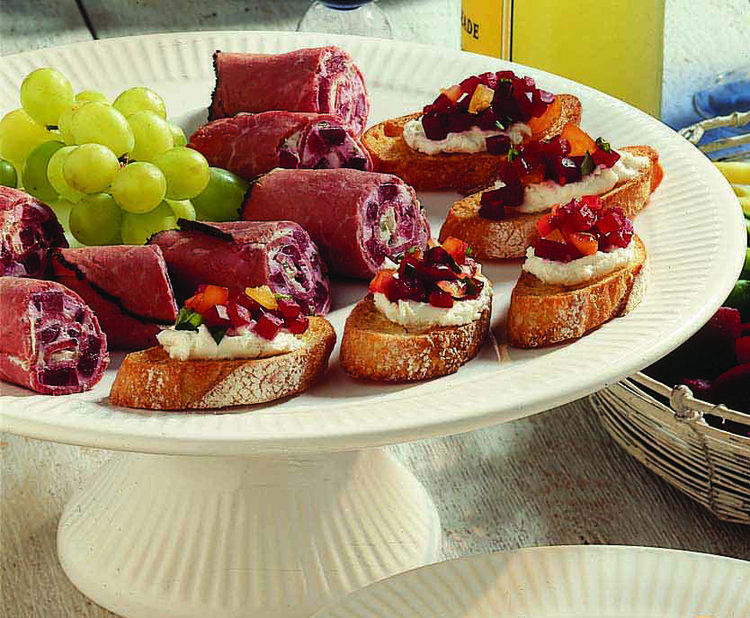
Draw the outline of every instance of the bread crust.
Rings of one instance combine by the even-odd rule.
[[[549,211],[512,216],[502,221],[487,219],[479,215],[480,202],[482,191],[469,196],[453,204],[440,230],[439,239],[441,243],[450,235],[465,241],[472,247],[476,259],[499,259],[524,257],[526,249],[536,236],[536,222]],[[631,218],[638,214],[647,204],[651,194],[659,185],[663,177],[663,171],[659,163],[658,152],[649,146],[629,146],[619,149],[635,155],[648,157],[651,163],[649,167],[642,170],[632,179],[615,187],[601,196],[603,208],[607,209],[615,207],[621,208],[626,216]]]
[[[414,381],[433,378],[454,373],[464,364],[478,353],[489,332],[491,304],[476,321],[460,326],[436,327],[424,332],[411,332],[402,326],[390,321],[375,307],[372,296],[368,296],[358,303],[347,318],[340,353],[341,368],[351,377],[381,381]]]
[[[396,174],[416,189],[425,191],[451,189],[464,193],[478,187],[485,186],[492,180],[505,157],[484,152],[478,153],[443,153],[436,155],[429,155],[412,150],[403,139],[403,127],[410,120],[419,118],[422,113],[415,113],[382,122],[368,129],[362,137],[362,143],[370,153],[374,171]],[[573,95],[561,94],[561,113],[556,121],[540,134],[532,135],[531,139],[545,139],[559,133],[567,123],[579,124],[582,112],[581,102]]]
[[[329,322],[323,318],[309,317],[309,329],[302,335],[303,347],[281,355],[258,359],[200,360],[179,361],[170,359],[160,345],[130,354],[124,359],[112,387],[109,400],[112,405],[136,408],[199,412],[239,405],[251,405],[271,401],[301,392],[308,388],[324,373],[336,339],[335,331]]]
[[[546,284],[530,273],[523,271],[512,292],[507,321],[507,342],[514,347],[527,348],[541,347],[578,338],[613,318],[624,315],[634,308],[644,296],[647,283],[648,265],[646,248],[639,237],[634,234],[635,258],[631,265],[616,270],[595,281],[569,286]]]

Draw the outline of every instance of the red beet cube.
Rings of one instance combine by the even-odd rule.
[[[507,155],[511,147],[511,142],[509,137],[505,135],[498,135],[485,138],[487,151],[491,155]]]
[[[484,218],[497,221],[504,220],[506,217],[504,205],[500,201],[496,201],[489,199],[485,199],[486,192],[481,196],[481,205],[479,211],[479,215]]]
[[[226,307],[228,316],[232,327],[237,328],[249,324],[253,319],[252,313],[245,307],[238,303],[230,302]]]
[[[229,315],[227,307],[223,305],[211,305],[202,315],[205,323],[207,327],[222,327],[227,328],[233,325]]]
[[[582,257],[581,253],[574,247],[566,243],[551,241],[539,237],[534,243],[534,251],[536,256],[544,259],[566,263],[578,258]]]
[[[448,133],[448,116],[444,113],[431,112],[426,114],[422,118],[422,122],[426,137],[431,140],[438,141],[444,139]]]
[[[299,315],[294,318],[290,318],[285,320],[285,326],[291,333],[296,335],[304,333],[307,329],[309,325],[309,322],[307,317],[303,315]]]
[[[608,168],[612,167],[619,159],[620,155],[616,151],[612,150],[609,152],[596,148],[591,156],[596,166],[602,165]]]
[[[429,304],[436,307],[445,308],[451,308],[454,303],[452,296],[448,293],[442,290],[438,289],[431,292],[429,296]]]
[[[440,111],[449,109],[453,104],[450,98],[444,93],[440,93],[431,106],[434,111]]]
[[[284,322],[282,319],[270,313],[264,313],[258,320],[253,329],[256,334],[267,340],[273,340],[276,335],[283,326]]]
[[[288,150],[283,150],[279,151],[279,156],[278,158],[279,166],[286,169],[294,169],[298,168],[299,164],[299,159],[296,154]]]
[[[472,96],[476,88],[482,81],[479,76],[470,76],[460,82],[460,86],[464,93]]]
[[[282,298],[278,300],[278,311],[284,319],[291,319],[295,318],[300,315],[302,312],[298,304],[292,300]]]
[[[340,127],[329,127],[320,129],[320,134],[326,144],[333,146],[342,145],[346,138],[346,131]]]

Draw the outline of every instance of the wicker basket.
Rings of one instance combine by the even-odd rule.
[[[742,413],[694,399],[690,390],[683,385],[673,389],[639,372],[631,377],[591,396],[592,403],[599,413],[605,427],[615,440],[629,453],[668,482],[705,506],[722,520],[750,524],[750,437],[740,436],[709,425],[704,418],[704,414],[710,414],[718,418],[735,422],[750,428],[750,415]]]

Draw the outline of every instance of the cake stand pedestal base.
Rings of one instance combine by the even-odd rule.
[[[294,618],[308,616],[345,594],[377,580],[436,560],[440,545],[440,526],[435,506],[416,478],[382,449],[311,456],[282,456],[263,458],[224,458],[128,454],[116,456],[66,507],[59,524],[58,549],[61,565],[75,586],[100,605],[128,618],[210,618],[215,617]]]

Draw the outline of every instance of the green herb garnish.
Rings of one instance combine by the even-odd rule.
[[[208,329],[217,345],[219,345],[225,334],[227,329],[224,327],[212,327]]]
[[[478,290],[477,286],[475,282],[470,276],[462,280],[465,284],[465,288],[464,293],[465,296],[474,296],[478,295]]]
[[[595,141],[596,146],[601,150],[608,153],[611,151],[611,147],[609,143],[607,141],[600,137],[598,137]]]
[[[175,330],[186,330],[197,331],[199,326],[203,323],[203,318],[200,314],[193,310],[182,307],[179,312],[175,326]]]
[[[521,156],[521,152],[520,151],[516,149],[511,147],[507,155],[507,162],[511,162],[515,159]]]
[[[593,159],[588,151],[587,151],[581,164],[581,174],[584,176],[589,174],[593,172],[596,166]]]
[[[501,121],[497,120],[495,122],[496,127],[502,131],[503,131],[507,128],[506,127]]]
[[[274,296],[276,300],[293,300],[293,296],[289,294],[275,293]]]
[[[472,247],[471,246],[467,246],[465,253],[466,258],[467,257],[470,257],[473,253],[474,252]]]

